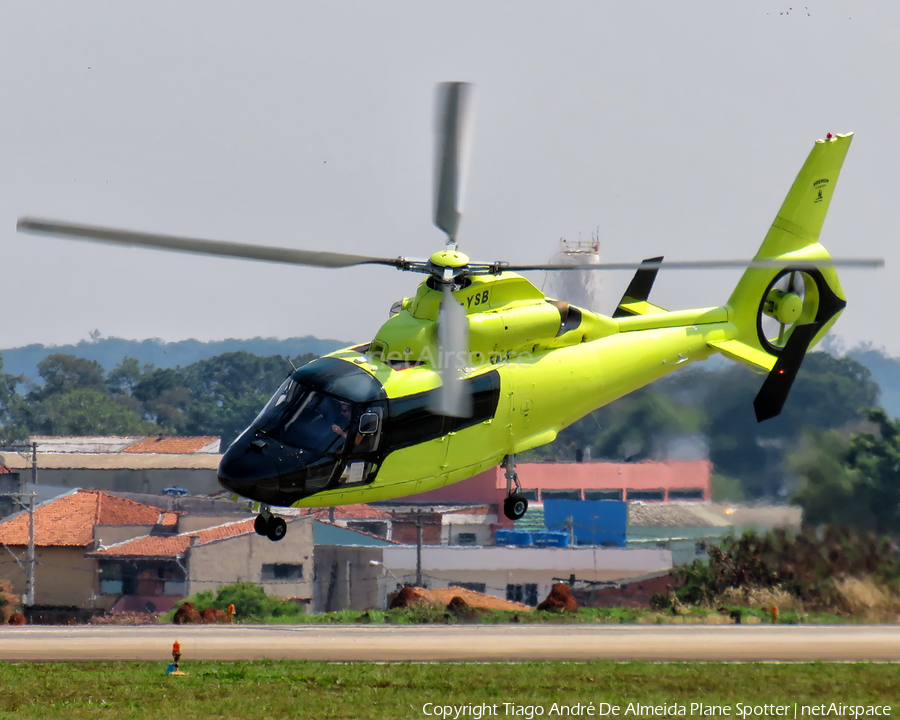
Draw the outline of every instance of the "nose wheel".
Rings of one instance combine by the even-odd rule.
[[[263,505],[260,509],[260,513],[256,518],[254,522],[254,529],[257,534],[261,536],[267,537],[272,541],[279,541],[286,535],[286,521],[282,518],[272,515],[269,506]]]
[[[507,518],[511,520],[518,520],[525,516],[528,506],[528,500],[522,492],[517,475],[513,456],[507,456],[504,461],[505,475],[507,482],[507,497],[504,501],[504,513]]]

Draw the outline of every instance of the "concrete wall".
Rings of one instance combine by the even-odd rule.
[[[672,552],[663,548],[635,549],[594,547],[552,548],[423,546],[422,565],[426,583],[430,587],[443,587],[460,583],[484,583],[486,593],[505,598],[507,585],[537,585],[538,600],[544,600],[553,584],[574,574],[578,580],[609,582],[672,568]],[[415,546],[391,546],[382,548],[384,567],[403,582],[411,582],[415,579],[416,551]],[[389,590],[393,589],[395,582],[388,574],[389,580],[380,582],[379,606],[383,607]]]
[[[582,605],[588,607],[642,607],[646,608],[650,606],[650,598],[655,594],[666,594],[677,585],[671,573],[667,573],[659,576],[640,579],[612,587],[600,588],[586,588],[578,589],[573,592],[577,601]]]
[[[221,491],[222,487],[218,483],[216,470],[192,468],[184,469],[59,469],[39,468],[39,483],[43,485],[52,485],[70,488],[100,489],[115,492],[127,492],[161,494],[164,487],[177,486],[185,488],[191,495],[208,495]]]
[[[95,548],[104,547],[138,537],[144,536],[150,534],[156,526],[154,525],[96,525],[94,528],[94,534]],[[174,532],[174,527],[170,529]]]
[[[481,514],[447,513],[442,516],[441,539],[441,544],[456,545],[460,544],[459,535],[463,533],[475,535],[475,545],[486,545],[493,544],[493,532],[498,522],[497,514]]]
[[[70,607],[91,608],[106,607],[108,598],[100,597],[96,561],[84,557],[87,547],[37,547],[35,573],[35,604]],[[0,577],[11,582],[14,593],[24,600],[26,580],[25,570],[18,565],[8,552],[4,551],[0,561]],[[28,549],[23,546],[9,547],[24,564]]]
[[[246,520],[254,516],[247,513],[217,514],[197,514],[191,513],[178,516],[177,533],[191,532],[196,530],[200,530],[232,522]]]
[[[316,612],[329,612],[349,609],[362,611],[367,609],[384,607],[385,570],[381,565],[374,566],[370,564],[371,560],[381,561],[383,548],[364,546],[328,546],[318,545],[315,549],[315,562],[316,582],[314,607]]]
[[[313,598],[313,549],[312,516],[287,520],[287,533],[282,540],[275,542],[253,533],[193,546],[188,549],[184,563],[188,570],[186,594],[191,595],[204,590],[216,590],[219,586],[239,582],[251,582],[261,585],[269,595],[286,597]],[[263,580],[261,567],[265,564],[303,564],[303,578],[296,580]]]

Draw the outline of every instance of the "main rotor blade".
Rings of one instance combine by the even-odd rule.
[[[472,86],[467,83],[454,82],[439,84],[438,89],[436,163],[434,224],[448,235],[448,243],[455,243],[461,213],[468,145],[468,128],[467,117]]]
[[[650,262],[636,263],[604,263],[579,265],[561,264],[521,265],[500,265],[503,271],[521,272],[528,271],[570,270],[628,270],[661,268],[672,269],[742,268],[789,267],[800,269],[811,269],[819,267],[832,266],[867,268],[880,268],[884,266],[884,258],[832,258],[825,260],[791,260],[785,259],[763,260],[714,260]]]
[[[442,297],[437,328],[437,368],[441,378],[441,385],[436,394],[436,398],[431,408],[433,413],[453,417],[470,417],[472,413],[472,399],[460,374],[465,367],[468,354],[468,323],[465,310],[452,296],[451,291],[445,287],[442,292]]]
[[[20,218],[17,224],[17,230],[31,233],[52,235],[119,245],[134,246],[213,256],[239,258],[279,263],[318,267],[339,268],[365,264],[377,264],[401,268],[404,264],[402,258],[381,258],[330,252],[301,250],[244,244],[138,232],[108,228],[73,224],[33,218]]]

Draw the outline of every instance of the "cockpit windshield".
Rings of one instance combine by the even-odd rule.
[[[325,454],[338,454],[342,452],[349,437],[357,446],[359,416],[372,404],[384,398],[383,388],[371,375],[347,362],[331,358],[323,358],[300,368],[287,379],[266,405],[253,423],[257,429],[283,443],[299,449]]]

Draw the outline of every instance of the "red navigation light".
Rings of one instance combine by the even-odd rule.
[[[830,131],[828,134],[827,132],[826,138],[829,140],[833,139],[833,135]]]

